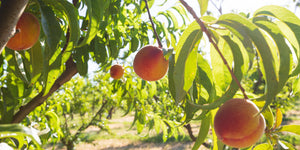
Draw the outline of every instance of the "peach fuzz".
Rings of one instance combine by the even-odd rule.
[[[14,36],[9,40],[6,46],[7,47],[13,50],[25,50],[31,48],[37,41],[39,37],[40,33],[40,25],[38,20],[33,14],[26,12],[24,12],[21,16],[17,23],[16,28],[16,32]]]
[[[232,147],[239,148],[243,148],[248,147],[255,144],[261,137],[264,133],[265,127],[266,127],[265,120],[262,114],[259,114],[260,110],[252,101],[244,99],[231,99],[224,103],[219,109],[216,114],[214,121],[214,128],[217,136],[223,143]]]
[[[122,66],[117,64],[115,65],[113,65],[110,69],[110,76],[114,79],[116,80],[121,78],[123,76],[124,72],[124,70]]]
[[[159,48],[155,46],[148,45],[140,49],[138,53],[136,55],[134,59],[133,66],[135,73],[144,80],[151,81],[156,81],[164,77],[166,74],[168,70],[169,64],[168,60],[165,59],[163,53],[163,51]]]

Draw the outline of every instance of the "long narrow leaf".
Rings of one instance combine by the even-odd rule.
[[[192,64],[188,66],[186,64],[189,58],[192,59],[198,59],[194,57],[189,57],[189,56],[191,52],[196,50],[195,47],[200,40],[202,36],[202,32],[199,25],[194,21],[194,22],[190,24],[181,37],[176,48],[175,49],[176,54],[175,55],[175,61],[174,76],[176,92],[176,96],[175,99],[176,103],[180,102],[184,97],[192,84],[196,74],[196,70],[193,70],[197,67],[191,67],[191,65],[193,66],[198,64],[195,63],[194,65]],[[192,69],[193,71],[193,76],[191,76],[187,77],[185,73],[187,68],[188,69]]]
[[[80,35],[79,20],[78,16],[79,16],[78,10],[69,2],[64,0],[55,0],[57,1],[49,0],[43,0],[46,4],[50,5],[53,9],[55,9],[63,14],[67,19],[69,24],[68,23],[70,34],[69,41],[65,51],[68,51],[78,44],[78,42]]]
[[[23,126],[19,124],[3,124],[1,125],[0,126],[0,138],[16,137],[18,138],[20,136],[26,137],[30,137],[33,142],[38,148],[39,149],[41,149],[40,144],[41,146],[41,142],[39,138],[38,133],[34,130],[30,128]]]
[[[205,138],[206,138],[210,128],[211,119],[211,115],[210,112],[208,116],[206,116],[203,120],[202,118],[200,129],[198,135],[198,136],[192,149],[193,150],[197,150],[205,140]]]
[[[243,75],[242,70],[244,63],[243,59],[240,59],[244,57],[243,56],[241,51],[239,47],[230,37],[226,36],[222,36],[222,37],[228,44],[229,45],[232,52],[233,53],[234,67],[233,71],[238,81],[241,81]],[[227,90],[226,91],[220,98],[209,104],[200,105],[190,102],[193,106],[197,107],[200,109],[213,109],[219,107],[221,104],[230,99],[233,97],[239,88],[238,84],[234,81],[236,80],[232,80]]]
[[[294,133],[298,135],[300,135],[300,125],[285,125],[281,127],[278,131],[279,132],[289,132]]]
[[[295,53],[297,57],[298,63],[296,67],[291,74],[291,76],[293,76],[297,75],[300,71],[300,25],[300,20],[294,13],[283,7],[272,5],[268,5],[270,6],[265,6],[257,10],[254,14],[254,16],[271,16],[276,18],[283,22],[287,26],[290,28],[288,29],[284,27],[280,28],[285,35],[285,36],[289,41],[293,47],[295,51]]]
[[[62,30],[59,23],[58,22],[52,9],[48,6],[46,6],[42,0],[39,0],[40,4],[41,18],[41,22],[42,28],[46,36],[46,41],[48,44],[53,54],[56,49],[62,35]]]
[[[101,20],[102,20],[106,5],[104,4],[106,3],[105,0],[86,0],[87,10],[88,21],[89,21],[88,25],[88,29],[87,33],[85,37],[81,42],[79,45],[80,46],[82,46],[86,44],[90,43],[97,33],[100,27]]]
[[[257,49],[265,70],[264,74],[266,79],[266,84],[267,86],[265,96],[266,94],[266,98],[265,101],[266,101],[265,105],[262,109],[263,112],[272,101],[276,95],[277,92],[278,80],[275,69],[275,62],[276,60],[272,57],[272,53],[270,48],[262,33],[260,31],[255,25],[245,18],[241,16],[234,14],[226,14],[221,16],[217,22],[217,24],[221,25],[227,28],[239,37],[242,42],[244,39],[249,37],[251,39]],[[244,43],[246,44],[244,45],[248,44],[250,43]],[[245,37],[244,35],[249,36]]]
[[[289,47],[286,43],[282,33],[279,27],[275,24],[269,21],[270,20],[262,19],[261,17],[259,18],[254,18],[253,20],[255,24],[269,33],[273,39],[273,40],[275,43],[276,44],[279,55],[279,62],[280,60],[278,75],[279,79],[278,84],[278,93],[281,89],[285,84],[289,77],[291,65],[291,61],[290,56],[291,58],[291,52]]]

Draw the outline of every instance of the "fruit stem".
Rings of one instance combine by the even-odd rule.
[[[244,88],[243,88],[233,72],[225,58],[218,47],[216,43],[213,39],[212,36],[204,24],[202,20],[198,17],[197,16],[193,9],[183,0],[179,0],[188,11],[190,13],[200,26],[202,31],[206,34],[208,38],[210,43],[212,43],[215,48],[222,59],[224,64],[225,64],[231,75],[233,79],[236,82],[243,94],[245,99],[248,99],[248,97],[245,92]]]
[[[148,5],[148,4],[147,0],[143,0],[145,1],[145,5],[148,13],[148,16],[150,20],[153,30],[154,33],[156,37],[159,47],[162,48],[162,44],[159,37],[157,33],[152,19]]]

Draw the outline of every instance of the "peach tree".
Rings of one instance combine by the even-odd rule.
[[[36,147],[40,148],[40,137],[42,133],[20,124],[32,112],[39,106],[45,103],[50,96],[77,74],[84,76],[88,75],[89,61],[95,61],[100,67],[100,71],[106,72],[115,60],[129,61],[131,54],[146,45],[157,43],[163,49],[165,58],[169,61],[167,77],[158,82],[138,81],[142,86],[150,86],[152,90],[160,90],[170,93],[167,106],[162,103],[155,103],[155,107],[165,106],[174,110],[178,109],[173,116],[184,114],[176,120],[182,124],[186,124],[193,120],[201,120],[201,126],[193,149],[197,149],[204,142],[211,128],[213,137],[213,149],[222,149],[224,145],[217,136],[214,130],[214,117],[222,104],[233,98],[239,98],[248,99],[255,103],[265,118],[266,126],[264,131],[268,142],[255,145],[255,142],[250,148],[258,149],[287,148],[293,149],[293,145],[280,139],[277,134],[284,131],[300,134],[299,125],[281,125],[282,116],[279,109],[276,109],[276,119],[271,108],[272,104],[284,99],[278,97],[285,87],[290,87],[289,96],[295,96],[299,94],[300,52],[300,20],[294,13],[283,7],[271,5],[263,7],[249,15],[230,13],[221,15],[217,18],[207,13],[208,0],[198,1],[201,12],[201,17],[196,15],[192,8],[183,0],[171,7],[172,11],[164,10],[157,15],[166,17],[168,24],[151,17],[149,9],[154,4],[154,0],[148,2],[143,0],[75,0],[71,1],[63,0],[25,0],[21,2],[14,0],[2,0],[0,4],[0,52],[0,73],[1,77],[0,104],[1,108],[0,115],[0,141],[16,148],[22,148],[27,142],[23,137],[29,137]],[[41,32],[38,40],[29,50],[15,51],[5,47],[10,38],[19,33],[15,28],[19,19],[23,12],[29,12],[35,15],[40,23]],[[169,121],[175,118],[170,118],[162,113],[152,121],[145,120],[145,113],[157,110],[146,107],[142,100],[130,102],[128,111],[135,111],[136,117],[134,122],[139,126],[138,130],[142,130],[143,124],[148,124],[150,128],[157,128],[163,125],[173,129]],[[259,80],[264,82],[259,93],[253,92],[253,89],[245,87],[248,73],[259,68],[261,75]],[[140,97],[148,92],[137,86],[116,81],[115,82],[125,94],[130,94],[133,87],[140,91]],[[183,19],[183,25],[179,27],[177,18],[174,12]],[[149,21],[143,18],[143,14],[149,14]],[[124,76],[131,80],[141,80],[134,77]],[[154,84],[164,84],[157,88]],[[194,20],[189,24],[187,18]],[[194,17],[189,18],[187,12]],[[126,95],[134,99],[134,95]],[[209,40],[209,44],[202,43]],[[203,52],[209,53],[209,57]],[[153,36],[148,33],[154,32]],[[135,76],[132,71],[131,75]]]

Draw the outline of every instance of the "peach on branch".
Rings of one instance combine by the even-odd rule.
[[[122,66],[118,64],[114,65],[110,68],[110,76],[114,79],[116,80],[121,78],[123,76],[124,72],[124,70]]]
[[[244,99],[231,99],[224,103],[219,109],[214,119],[214,128],[217,136],[219,140],[220,140],[225,144],[234,147],[239,148],[243,148],[248,147],[255,144],[260,138],[263,134],[266,126],[264,117],[263,116],[258,108],[252,101]]]
[[[17,23],[16,28],[16,32],[14,36],[9,40],[6,46],[7,47],[13,50],[25,50],[31,48],[37,41],[39,37],[40,31],[40,25],[38,19],[32,14],[28,12],[24,12],[21,16]]]
[[[165,59],[162,49],[158,47],[149,45],[140,49],[138,53],[136,55],[134,59],[133,66],[135,73],[144,80],[151,81],[155,81],[160,79],[163,77],[164,77],[168,70],[169,65],[168,60]]]

